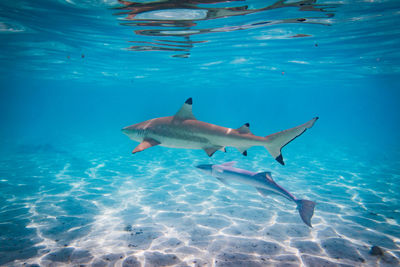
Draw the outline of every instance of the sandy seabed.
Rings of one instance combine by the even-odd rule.
[[[124,148],[115,148],[108,151],[95,151],[95,144],[80,144],[80,152],[71,154],[68,150],[47,145],[23,145],[0,161],[0,265],[11,266],[245,266],[398,266],[400,254],[400,192],[398,182],[400,175],[398,155],[388,161],[383,159],[379,162],[343,149],[329,150],[322,145],[318,150],[300,147],[283,152],[288,165],[281,167],[261,148],[250,149],[247,159],[231,148],[227,153],[217,152],[211,160],[201,151],[189,151],[156,147],[133,156]],[[261,197],[253,187],[236,184],[227,186],[197,170],[194,166],[198,164],[219,164],[234,160],[238,161],[237,166],[254,171],[271,171],[275,181],[299,198],[309,199],[317,202],[311,229],[301,221],[294,203],[278,196]],[[383,256],[371,255],[370,250],[373,245],[383,248]]]

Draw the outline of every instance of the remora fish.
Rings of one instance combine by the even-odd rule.
[[[243,155],[247,156],[247,149],[253,146],[264,146],[269,152],[280,164],[284,165],[281,149],[287,144],[313,126],[318,117],[316,117],[302,125],[296,127],[263,137],[252,134],[249,129],[249,122],[237,129],[227,128],[200,121],[195,118],[192,112],[192,98],[189,97],[178,112],[173,116],[157,118],[146,121],[123,128],[121,131],[132,139],[141,143],[131,153],[136,153],[157,145],[174,148],[199,149],[203,149],[210,157],[218,150],[225,151],[225,147],[229,146],[236,147]]]
[[[298,199],[278,184],[273,180],[270,172],[265,172],[257,173],[233,167],[236,162],[230,162],[219,165],[206,164],[195,166],[210,175],[217,178],[217,179],[228,186],[229,181],[235,181],[255,187],[262,196],[267,196],[273,194],[280,195],[287,199],[296,203],[301,218],[305,224],[311,227],[311,219],[314,212],[315,202],[308,200]]]

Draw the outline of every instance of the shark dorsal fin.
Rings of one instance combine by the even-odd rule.
[[[249,128],[250,124],[249,123],[245,123],[245,124],[237,129],[238,132],[242,134],[250,134],[248,133],[252,134]]]
[[[219,165],[223,166],[232,166],[236,165],[237,162],[235,161],[230,161],[232,162],[227,162]]]
[[[271,173],[272,172],[262,172],[255,174],[258,176],[264,177],[268,180],[273,181],[273,179]]]
[[[174,116],[174,120],[182,121],[185,120],[196,120],[192,112],[192,98],[188,98],[177,113]]]

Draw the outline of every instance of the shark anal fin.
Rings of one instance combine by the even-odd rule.
[[[188,98],[177,113],[174,116],[173,120],[176,121],[192,120],[196,120],[192,112],[192,102],[193,104],[192,98]]]
[[[150,147],[155,146],[161,144],[157,141],[149,138],[142,141],[132,152],[132,154],[134,154],[138,152],[140,152]]]
[[[220,150],[224,148],[220,146],[215,146],[213,147],[204,148],[205,151],[210,158],[217,150]]]

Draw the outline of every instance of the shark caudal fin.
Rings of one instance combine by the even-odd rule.
[[[303,133],[308,129],[312,127],[318,118],[317,116],[311,120],[303,124],[293,128],[269,135],[265,137],[266,141],[265,147],[268,151],[280,164],[284,165],[283,156],[282,158],[281,149],[290,142]]]
[[[296,200],[297,206],[300,216],[304,223],[310,227],[312,227],[311,223],[311,219],[314,213],[315,202],[308,200]]]

